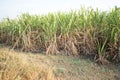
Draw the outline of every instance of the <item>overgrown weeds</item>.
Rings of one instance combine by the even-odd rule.
[[[38,63],[32,62],[28,60],[27,56],[26,56],[23,54],[18,54],[20,53],[16,54],[14,51],[7,52],[9,51],[0,51],[0,80],[56,80],[54,73],[53,74],[54,69],[46,66],[44,65],[39,65]]]

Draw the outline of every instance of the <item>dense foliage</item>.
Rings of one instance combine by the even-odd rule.
[[[115,7],[115,8],[109,11],[104,11],[94,10],[91,8],[88,9],[82,8],[78,11],[70,11],[69,13],[65,13],[59,12],[55,14],[54,13],[50,13],[46,15],[42,15],[40,16],[34,15],[24,14],[15,19],[11,19],[7,18],[8,19],[3,19],[0,23],[0,43],[4,43],[5,44],[10,45],[14,48],[18,48],[24,51],[28,51],[37,52],[45,51],[47,55],[48,54],[52,54],[63,53],[75,55],[79,55],[83,54],[88,55],[94,55],[95,60],[98,61],[102,62],[106,61],[106,60],[119,62],[120,58],[120,8]]]

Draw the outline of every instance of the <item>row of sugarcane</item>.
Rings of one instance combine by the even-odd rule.
[[[0,43],[2,43],[6,45],[10,45],[13,49],[19,49],[23,51],[40,52],[44,52],[47,54],[58,54],[77,55],[83,55],[81,54],[88,55],[94,55],[94,59],[101,62],[105,60],[119,62],[120,58],[120,8],[116,7],[108,11],[101,11],[97,9],[95,10],[91,8],[85,9],[83,6],[81,9],[77,11],[73,10],[67,13],[65,12],[49,13],[46,15],[31,15],[27,13],[20,16],[14,19],[12,19],[6,18],[1,20],[0,25]]]

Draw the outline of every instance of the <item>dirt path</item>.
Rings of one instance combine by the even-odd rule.
[[[40,64],[47,64],[45,65],[55,67],[56,71],[55,72],[56,76],[60,76],[61,77],[65,79],[63,80],[120,80],[120,65],[116,66],[112,65],[101,66],[94,63],[87,59],[84,59],[77,57],[62,55],[51,55],[47,56],[49,55],[39,54],[33,54],[29,53],[31,54],[28,53],[27,57],[28,56],[30,60],[34,60],[34,62],[38,62]]]
[[[37,53],[26,53],[20,52],[16,52],[14,53],[20,54],[24,56],[23,58],[25,58],[32,62],[42,65],[44,65],[55,69],[54,74],[55,72],[55,75],[62,78],[63,79],[57,79],[60,80],[120,80],[120,65],[114,66],[116,65],[99,65],[88,59],[84,59],[80,57],[69,56],[63,55],[46,55],[41,53],[35,54]],[[0,49],[0,50],[4,51],[8,51],[8,49]]]

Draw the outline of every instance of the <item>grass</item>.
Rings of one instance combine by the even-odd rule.
[[[119,80],[120,78],[120,65],[116,66],[111,64],[105,65],[101,65],[101,66],[95,63],[88,59],[84,59],[84,57],[77,57],[62,55],[53,55],[37,54],[21,52],[11,51],[10,52],[8,48],[4,48],[0,49],[0,79],[3,80]]]
[[[54,70],[53,68],[46,66],[44,64],[38,65],[40,64],[29,60],[28,56],[25,54],[21,53],[17,53],[13,51],[9,51],[8,49],[0,49],[0,80],[56,80],[56,79],[53,72]]]

